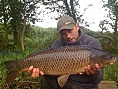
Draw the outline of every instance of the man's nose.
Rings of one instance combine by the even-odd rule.
[[[66,36],[68,39],[71,38],[71,34],[69,33],[67,33]]]

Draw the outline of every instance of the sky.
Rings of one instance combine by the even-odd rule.
[[[99,24],[100,20],[104,20],[106,17],[108,12],[107,12],[102,8],[103,4],[104,3],[100,0],[79,0],[80,6],[80,12],[83,13],[83,9],[89,5],[89,4],[93,4],[93,6],[89,7],[86,11],[83,17],[85,20],[86,21],[89,23],[90,23],[89,29],[95,31],[101,31],[100,27],[99,29]],[[34,25],[46,28],[51,27],[55,27],[56,29],[57,24],[57,20],[48,18],[48,15],[44,20],[46,21],[42,22],[36,22],[36,24]],[[57,14],[53,13],[52,12],[51,16],[55,16]]]

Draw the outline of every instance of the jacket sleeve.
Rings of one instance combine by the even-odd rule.
[[[87,75],[89,80],[92,84],[97,84],[102,80],[103,76],[103,69],[99,69],[101,70],[93,75]],[[95,39],[97,40],[91,40],[89,44],[94,47],[97,48],[102,49],[101,46],[100,42],[98,41],[100,40]]]
[[[100,69],[99,72],[95,73],[97,74],[91,75],[87,75],[89,80],[92,84],[97,84],[102,80],[103,76],[103,69]]]

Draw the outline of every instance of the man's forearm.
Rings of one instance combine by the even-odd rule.
[[[101,70],[93,75],[88,75],[88,77],[89,81],[93,84],[97,84],[102,80],[103,76],[103,69],[99,69]]]

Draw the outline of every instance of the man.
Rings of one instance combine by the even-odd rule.
[[[98,89],[98,85],[101,80],[103,76],[103,70],[99,69],[99,65],[97,64],[95,64],[96,69],[92,69],[90,65],[87,65],[85,68],[85,73],[79,73],[75,75],[70,75],[69,78],[66,83],[64,87],[62,88],[60,88],[57,82],[57,80],[58,76],[45,75],[44,74],[43,71],[38,71],[41,70],[37,68],[33,68],[33,66],[30,67],[28,71],[31,73],[32,73],[32,77],[37,77],[40,75],[38,74],[43,75],[45,76],[42,76],[41,79],[41,89]],[[68,16],[64,16],[62,17],[61,17],[57,24],[57,29],[60,34],[60,38],[53,43],[51,47],[52,48],[57,48],[62,46],[73,45],[87,45],[95,47],[101,49],[101,47],[100,42],[96,39],[90,36],[89,36],[82,31],[82,29],[80,29],[79,25],[74,21],[72,17]]]

